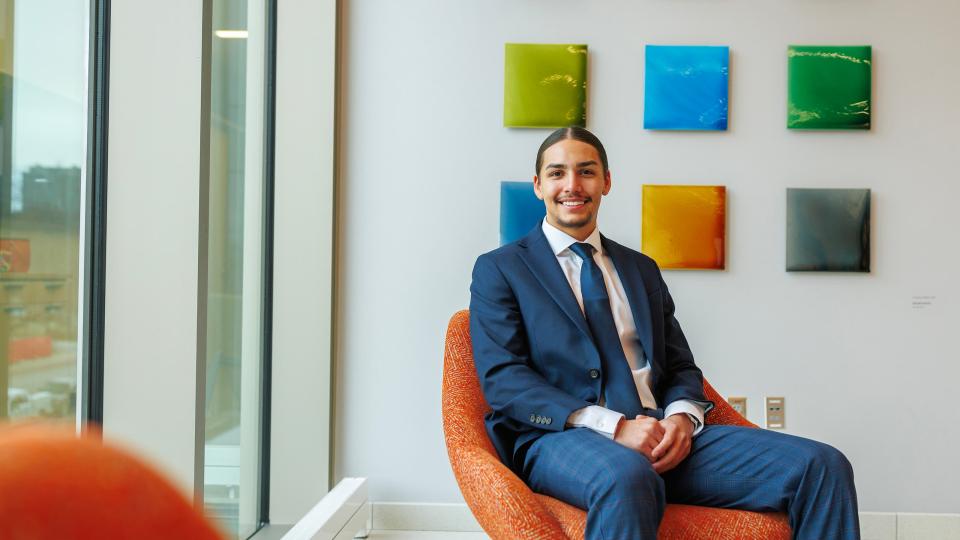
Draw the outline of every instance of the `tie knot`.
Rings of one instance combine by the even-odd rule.
[[[594,247],[588,243],[578,243],[571,244],[570,248],[573,252],[579,256],[582,260],[586,261],[591,258],[594,251]]]

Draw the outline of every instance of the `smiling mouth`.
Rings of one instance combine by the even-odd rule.
[[[558,201],[560,205],[566,208],[576,209],[582,207],[592,199],[586,198],[588,199],[570,199]]]

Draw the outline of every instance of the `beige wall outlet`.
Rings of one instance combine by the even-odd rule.
[[[745,417],[747,416],[747,397],[728,397],[727,400],[731,407],[742,416]]]
[[[769,429],[785,429],[785,397],[767,397],[765,401],[765,427]]]

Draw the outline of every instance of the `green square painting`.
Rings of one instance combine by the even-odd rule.
[[[587,44],[524,44],[508,43],[505,47],[504,126],[509,127],[542,128],[553,128],[586,125],[587,52]]]
[[[871,122],[871,80],[872,50],[870,46],[794,46],[788,46],[788,108],[787,127],[791,129],[869,129]]]
[[[789,188],[787,192],[786,271],[795,271],[870,272],[870,203],[871,191],[867,189],[799,189]]]

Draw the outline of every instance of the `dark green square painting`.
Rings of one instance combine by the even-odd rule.
[[[587,44],[525,44],[507,43],[505,47],[504,127],[549,128],[576,126],[586,126],[587,57]]]
[[[870,189],[796,189],[787,189],[786,266],[786,271],[870,272]]]
[[[788,110],[787,127],[791,129],[869,129],[871,122],[871,80],[872,50],[870,46],[794,46],[788,47]]]

